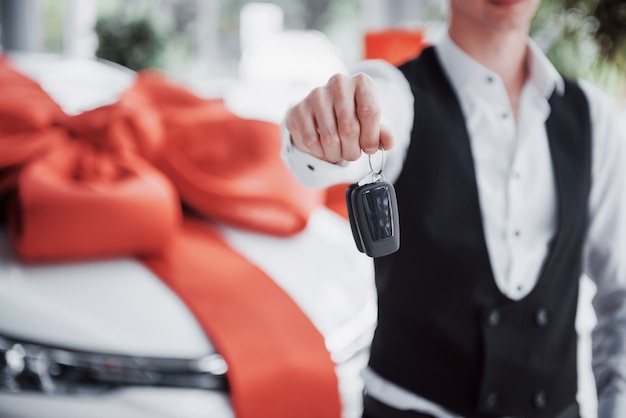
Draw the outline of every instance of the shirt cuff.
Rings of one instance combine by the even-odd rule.
[[[352,183],[358,181],[363,172],[362,163],[357,162],[349,163],[344,161],[336,164],[326,162],[296,148],[291,141],[291,136],[283,121],[281,128],[282,143],[281,156],[287,165],[299,181],[307,187],[316,188],[326,188],[336,184],[347,183]]]

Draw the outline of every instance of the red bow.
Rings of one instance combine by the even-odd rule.
[[[34,82],[12,68],[6,59],[0,59],[0,196],[12,196],[14,204],[9,213],[10,235],[18,254],[25,260],[61,260],[128,255],[136,255],[185,301],[229,365],[229,377],[234,408],[238,418],[331,418],[341,416],[335,369],[321,335],[291,299],[272,280],[227,245],[217,232],[205,222],[186,220],[181,225],[181,201],[203,215],[214,220],[268,234],[285,236],[297,233],[305,227],[311,210],[322,202],[323,193],[300,186],[280,159],[280,130],[276,124],[239,118],[227,110],[221,100],[204,100],[169,83],[155,72],[140,72],[134,84],[116,103],[70,117]]]
[[[183,202],[207,217],[236,226],[278,236],[286,236],[299,232],[305,227],[311,210],[323,200],[323,194],[300,185],[280,160],[280,128],[272,123],[240,118],[228,111],[220,100],[205,100],[169,83],[156,72],[139,73],[135,83],[116,103],[74,116],[67,116],[60,108],[36,83],[14,70],[4,59],[0,67],[0,83],[4,91],[0,98],[0,191],[17,190],[18,212],[14,212],[11,234],[15,246],[22,259],[44,260],[109,256],[131,254],[155,254],[167,243],[180,220],[179,193]]]

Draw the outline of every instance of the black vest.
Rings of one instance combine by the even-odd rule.
[[[375,260],[379,308],[379,319],[372,346],[370,365],[379,375],[464,417],[514,416],[519,417],[554,417],[558,411],[574,403],[577,390],[577,338],[575,326],[582,249],[587,227],[588,199],[591,181],[591,139],[588,104],[582,91],[574,82],[566,81],[565,95],[554,94],[550,101],[551,113],[546,125],[557,191],[557,227],[535,289],[521,301],[513,301],[500,292],[495,282],[485,241],[469,139],[459,102],[432,48],[428,48],[416,59],[399,67],[410,83],[415,99],[415,119],[406,162],[395,185],[400,213],[401,243],[399,252]]]

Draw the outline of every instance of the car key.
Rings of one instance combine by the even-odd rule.
[[[356,223],[356,219],[354,215],[354,212],[352,200],[352,194],[359,185],[358,183],[354,183],[346,188],[346,199],[347,209],[350,226],[351,226],[352,234],[358,250],[363,253],[364,252],[363,243],[359,230],[359,228]]]
[[[382,166],[384,166],[384,153],[381,168],[377,173],[373,170],[370,157],[370,174],[363,180],[349,186],[346,190],[346,204],[353,236],[358,250],[371,257],[380,257],[393,253],[399,249],[399,218],[395,190],[392,184],[385,181],[382,172]]]

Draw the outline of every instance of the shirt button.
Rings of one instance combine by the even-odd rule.
[[[498,400],[498,396],[496,392],[492,392],[488,393],[484,400],[486,408],[490,409],[494,408],[497,404]]]
[[[544,391],[540,391],[535,394],[533,401],[534,405],[537,409],[543,409],[547,406],[547,402],[546,395]]]
[[[501,114],[502,119],[507,119],[509,117],[509,113],[505,112]]]
[[[494,79],[491,75],[489,75],[486,77],[486,81],[489,83],[493,83]]]
[[[547,326],[549,321],[548,314],[547,310],[545,308],[541,308],[536,311],[535,316],[535,322],[537,326],[542,327],[542,328]]]
[[[500,321],[500,312],[496,309],[492,309],[488,314],[486,320],[486,325],[490,327],[494,327],[498,325]]]
[[[514,236],[516,237],[520,237],[521,235],[521,231],[517,230],[514,231]]]

